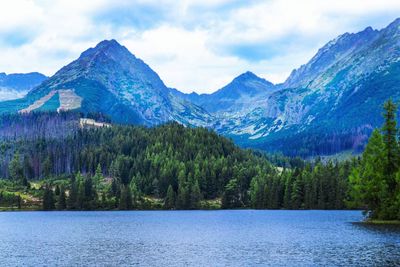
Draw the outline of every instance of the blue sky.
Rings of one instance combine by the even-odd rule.
[[[74,0],[42,0],[38,1],[26,0],[3,0],[0,6],[0,72],[24,72],[37,71],[50,75],[79,56],[82,51],[94,46],[103,39],[115,39],[125,46],[134,54],[150,65],[160,76],[168,86],[187,92],[212,92],[223,86],[239,74],[249,70],[275,83],[283,82],[294,68],[306,63],[326,42],[345,32],[358,32],[369,26],[379,29],[384,27],[400,15],[400,1],[388,0],[323,0],[278,0],[246,0],[185,0],[181,1],[157,0],[115,0],[111,1],[99,0],[82,1]]]

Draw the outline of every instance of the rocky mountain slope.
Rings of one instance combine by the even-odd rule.
[[[338,37],[320,49],[316,55],[306,64],[293,71],[289,78],[282,84],[277,86],[281,88],[265,98],[261,99],[251,111],[222,118],[226,123],[220,124],[219,131],[227,135],[233,135],[236,140],[244,145],[270,150],[277,150],[296,155],[329,154],[347,150],[361,150],[372,129],[380,126],[382,122],[381,115],[383,102],[391,97],[396,101],[400,100],[400,19],[398,19],[380,31],[368,27],[363,31],[354,34],[346,33]]]
[[[209,112],[213,113],[226,112],[234,112],[238,110],[252,105],[254,101],[261,98],[265,98],[277,89],[275,85],[268,81],[255,75],[254,73],[248,71],[248,72],[242,74],[235,78],[228,84],[212,94],[200,94],[194,93],[188,94],[184,94],[176,90],[172,90],[177,95],[205,108]]]
[[[53,76],[34,89],[24,98],[11,101],[0,102],[0,113],[19,112],[29,112],[37,110],[67,110],[76,109],[85,112],[99,112],[109,115],[114,122],[153,125],[173,120],[186,125],[211,127],[222,134],[230,137],[243,146],[257,148],[268,151],[282,151],[287,154],[304,156],[327,155],[345,151],[361,151],[373,128],[380,126],[382,122],[381,115],[383,102],[390,98],[400,101],[400,19],[399,18],[382,30],[374,30],[369,27],[359,33],[346,33],[327,43],[308,63],[293,71],[284,84],[274,85],[250,72],[245,73],[237,77],[230,83],[213,94],[185,94],[175,89],[167,88],[157,74],[147,65],[114,40],[101,42],[95,47],[83,52],[79,58],[61,69]]]
[[[153,125],[173,120],[189,125],[207,125],[210,115],[201,108],[172,94],[159,77],[149,66],[132,54],[124,47],[114,40],[101,41],[96,47],[87,50],[76,60],[61,69],[53,76],[34,89],[25,98],[0,103],[0,112],[27,112],[43,110],[69,110],[78,109],[84,112],[99,112],[109,115],[115,122]]]

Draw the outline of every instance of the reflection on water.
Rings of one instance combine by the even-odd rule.
[[[55,266],[74,266],[78,265],[93,266],[139,265],[146,266],[185,266],[189,265],[202,266],[316,266],[387,266],[400,265],[400,229],[393,226],[376,226],[351,223],[363,220],[361,212],[355,211],[264,211],[242,210],[240,211],[174,211],[92,212],[28,212],[0,213],[0,258],[1,266]]]
[[[394,233],[400,234],[400,225],[396,224],[371,224],[360,222],[354,222],[353,224],[357,226],[362,230],[363,229],[367,231],[374,231],[378,233],[379,234],[396,234]]]

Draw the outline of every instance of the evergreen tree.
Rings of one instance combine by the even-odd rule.
[[[400,219],[400,172],[398,166],[398,162],[400,157],[397,139],[397,133],[395,116],[396,112],[396,107],[390,99],[384,106],[385,110],[384,117],[383,136],[376,129],[373,133],[367,145],[362,157],[361,163],[352,170],[350,177],[351,192],[350,193],[351,198],[349,203],[354,204],[365,204],[367,213],[370,218],[383,219],[387,220]]]
[[[95,174],[93,178],[93,181],[96,188],[99,188],[102,183],[103,183],[104,179],[104,178],[101,167],[100,162],[97,166]]]
[[[125,186],[126,188],[127,193],[126,202],[126,206],[128,210],[134,209],[133,208],[133,199],[132,192],[129,186]]]
[[[24,156],[24,160],[23,162],[24,168],[23,166],[24,172],[24,177],[26,177],[28,179],[33,179],[35,175],[35,173],[30,160],[28,156]]]
[[[303,206],[304,200],[304,186],[302,177],[300,169],[296,168],[295,172],[293,173],[294,179],[293,183],[292,184],[290,200],[292,209],[299,209],[305,207]]]
[[[21,209],[22,204],[22,200],[20,195],[17,195],[17,208],[20,209]]]
[[[200,205],[201,198],[202,198],[200,189],[198,181],[197,180],[192,184],[191,188],[190,197],[190,208],[193,209],[198,209]]]
[[[259,176],[257,176],[253,178],[250,185],[250,199],[252,207],[257,209],[261,209],[265,208],[264,203],[265,203],[264,199],[265,195],[264,188],[262,181],[263,179]]]
[[[188,199],[189,197],[189,193],[186,185],[182,184],[180,184],[178,188],[178,193],[177,197],[176,204],[177,209],[188,209],[189,207]]]
[[[179,209],[188,209],[189,207],[190,202],[189,195],[189,190],[186,179],[185,171],[183,166],[182,165],[180,172],[179,170],[178,179],[178,191],[176,201],[176,208]]]
[[[15,153],[12,161],[10,162],[9,167],[10,179],[16,182],[23,183],[24,174],[23,173],[23,169],[20,162],[20,157],[19,153]]]
[[[122,185],[121,187],[119,203],[119,210],[127,210],[128,208],[128,191],[126,186]]]
[[[383,140],[385,145],[386,163],[387,164],[386,173],[388,176],[392,176],[396,172],[398,168],[398,159],[399,161],[398,150],[397,135],[396,110],[397,108],[390,98],[384,105],[385,112],[383,113],[384,117],[383,136]]]
[[[67,208],[71,210],[71,209],[75,209],[77,208],[76,203],[77,205],[78,190],[78,186],[77,181],[75,177],[73,177],[71,181],[71,184],[68,197],[67,200]]]
[[[55,208],[55,204],[53,192],[49,185],[46,185],[45,187],[43,199],[43,205],[42,203],[43,209],[44,210],[48,211],[50,210],[54,210]]]
[[[95,208],[96,203],[96,192],[93,187],[93,185],[92,178],[89,176],[84,179],[84,194],[83,209],[88,210]]]
[[[85,194],[85,187],[82,175],[78,171],[78,173],[75,179],[76,179],[77,187],[77,194],[75,207],[78,209],[82,209],[84,208]]]
[[[167,194],[165,199],[165,203],[164,205],[165,209],[173,209],[175,206],[175,193],[171,185],[169,185],[167,190]]]
[[[66,197],[64,186],[61,186],[60,189],[59,196],[58,194],[57,209],[60,210],[65,210],[67,208]]]
[[[132,179],[130,185],[130,189],[132,196],[132,208],[136,208],[137,206],[137,204],[140,198],[140,193],[137,187],[134,179]]]
[[[59,185],[56,185],[54,192],[54,193],[57,197],[60,193],[60,189]]]
[[[385,112],[384,113],[384,120],[385,120],[383,128],[383,139],[385,144],[386,162],[387,165],[386,168],[385,178],[387,182],[389,192],[392,196],[394,194],[396,187],[396,181],[395,174],[398,170],[399,158],[399,149],[397,139],[397,132],[396,113],[397,107],[390,98],[384,105]]]
[[[49,156],[44,160],[42,168],[42,174],[44,178],[49,178],[52,173],[52,162],[50,157]]]
[[[294,176],[291,173],[286,176],[285,186],[284,197],[284,202],[283,204],[284,208],[289,209],[291,209],[292,205],[292,201],[291,203],[292,197],[292,190],[293,186],[292,186],[294,179],[293,180]]]
[[[227,209],[232,208],[237,208],[242,207],[243,203],[241,199],[240,192],[237,179],[231,179],[225,187],[225,190],[223,194],[222,201],[222,207]]]
[[[350,183],[352,187],[351,195],[353,199],[353,205],[363,203],[367,206],[367,209],[371,212],[370,217],[380,217],[382,201],[386,196],[387,192],[387,184],[384,177],[385,173],[385,168],[387,165],[386,160],[387,160],[384,142],[382,136],[378,130],[374,130],[363,153],[362,160],[360,166],[354,169],[353,170],[350,176]]]
[[[112,180],[110,191],[110,194],[115,197],[118,197],[120,192],[119,186],[119,182],[118,182],[117,178],[114,177]]]

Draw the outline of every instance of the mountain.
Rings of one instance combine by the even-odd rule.
[[[362,31],[354,34],[346,33],[336,38],[320,49],[317,53],[308,63],[293,71],[286,81],[274,92],[266,98],[260,99],[256,107],[240,116],[223,117],[224,123],[219,125],[219,131],[226,135],[230,135],[242,145],[249,146],[271,151],[277,150],[294,155],[316,155],[337,153],[346,150],[361,151],[373,128],[380,127],[382,120],[381,116],[383,103],[390,98],[396,101],[400,101],[400,20],[399,18],[385,28],[378,31],[369,27]]]
[[[257,76],[253,73],[248,71],[235,78],[227,85],[212,94],[198,94],[194,93],[188,94],[184,94],[174,89],[174,93],[200,106],[201,106],[209,112],[213,113],[218,112],[231,112],[245,106],[252,105],[255,98],[262,98],[272,93],[277,88],[270,82]]]
[[[0,100],[6,100],[18,98],[23,97],[28,91],[37,86],[48,78],[44,75],[36,72],[30,73],[20,73],[12,74],[0,73]]]
[[[99,112],[109,115],[115,122],[153,125],[172,120],[189,125],[206,125],[210,115],[201,108],[172,94],[159,77],[149,66],[129,52],[126,48],[114,40],[106,40],[101,42],[95,47],[84,51],[79,58],[61,69],[53,76],[31,91],[22,99],[0,103],[0,112],[25,112],[45,110],[79,110],[83,112]]]
[[[275,85],[249,72],[240,75],[224,87],[212,94],[185,94],[177,90],[166,87],[158,75],[147,65],[114,40],[104,41],[82,53],[79,58],[61,69],[54,75],[29,92],[25,98],[0,102],[0,113],[25,112],[36,110],[79,110],[85,113],[98,112],[108,115],[114,122],[149,125],[154,125],[173,120],[188,126],[203,126],[213,128],[221,134],[229,137],[242,146],[255,148],[267,151],[280,151],[290,155],[312,156],[317,155],[329,155],[342,152],[361,152],[372,130],[382,124],[381,116],[383,103],[390,98],[400,102],[400,18],[378,31],[369,27],[359,33],[344,33],[322,47],[308,63],[293,71],[283,84]]]

